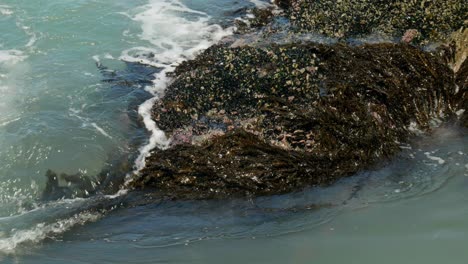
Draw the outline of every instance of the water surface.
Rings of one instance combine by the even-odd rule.
[[[68,199],[44,203],[39,201],[46,179],[44,175],[48,169],[71,174],[79,172],[93,179],[103,168],[116,167],[115,160],[130,160],[129,170],[143,167],[143,159],[150,147],[165,146],[165,136],[148,118],[149,109],[158,96],[163,96],[167,82],[164,73],[173,69],[179,62],[188,59],[230,33],[233,19],[243,15],[242,8],[255,5],[250,1],[206,0],[179,1],[175,0],[79,0],[0,0],[0,156],[0,260],[5,263],[337,263],[345,262],[358,263],[466,263],[468,257],[464,250],[467,240],[468,137],[466,132],[454,126],[439,128],[431,135],[415,139],[415,144],[402,146],[402,154],[390,163],[341,181],[329,188],[316,188],[285,195],[243,200],[203,201],[166,201],[137,206],[127,206],[142,197],[140,193],[93,196],[89,198]]]

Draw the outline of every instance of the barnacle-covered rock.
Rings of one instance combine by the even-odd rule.
[[[456,76],[456,82],[458,93],[457,92],[458,106],[459,110],[457,112],[460,117],[461,124],[468,128],[468,58],[468,28],[461,28],[452,34],[450,41],[450,45],[452,52],[453,56],[450,58],[449,63],[453,70]]]
[[[459,114],[461,115],[460,119],[463,126],[468,128],[468,74],[468,60],[465,60],[464,62],[457,73],[456,81],[458,86],[459,86],[460,91],[460,95],[459,95],[461,99]]]
[[[175,79],[162,100],[153,107],[153,116],[159,126],[173,138],[173,147],[167,150],[155,150],[147,160],[147,166],[132,183],[135,188],[155,188],[174,197],[195,198],[206,198],[242,195],[261,195],[283,193],[307,186],[329,184],[336,180],[372,166],[397,153],[401,142],[405,142],[412,135],[408,127],[413,123],[424,129],[429,127],[431,118],[452,113],[456,89],[453,72],[440,57],[405,44],[370,44],[359,46],[348,46],[343,44],[327,45],[309,43],[304,44],[272,45],[264,48],[246,47],[232,48],[220,45],[209,48],[195,59],[179,66],[174,74]]]
[[[420,33],[414,42],[424,43],[443,40],[452,32],[463,26],[468,10],[468,6],[465,0],[434,1],[430,0],[348,0],[328,1],[306,0],[291,0],[289,1],[277,1],[278,5],[287,10],[287,16],[297,31],[316,32],[331,37],[346,38],[372,34],[382,34],[390,37],[401,38],[407,30],[413,29]]]

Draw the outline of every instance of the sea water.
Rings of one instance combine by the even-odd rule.
[[[93,179],[104,168],[114,166],[113,162],[123,156],[132,160],[128,170],[137,173],[144,165],[144,159],[152,148],[168,146],[165,135],[150,118],[149,111],[154,101],[163,96],[169,80],[166,76],[178,63],[191,58],[225,36],[232,34],[232,21],[243,16],[242,8],[269,5],[268,1],[188,0],[0,0],[0,263],[342,263],[466,263],[468,256],[465,249],[467,239],[468,138],[466,132],[455,126],[437,128],[433,134],[415,139],[415,144],[402,146],[402,154],[390,163],[343,180],[328,188],[315,188],[278,196],[217,201],[169,201],[136,206],[124,206],[139,194],[127,194],[124,189],[113,195],[66,199],[44,203],[39,199],[45,186],[45,174],[48,168],[60,173],[80,173]]]

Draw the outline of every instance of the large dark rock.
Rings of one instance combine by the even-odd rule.
[[[147,166],[132,183],[135,188],[153,188],[177,198],[207,198],[246,195],[262,195],[282,193],[313,185],[325,185],[385,160],[398,152],[401,143],[407,141],[411,135],[410,126],[428,129],[432,117],[452,114],[456,89],[453,72],[440,57],[405,44],[380,44],[357,46],[310,44],[273,45],[266,48],[213,46],[193,60],[179,66],[164,98],[153,107],[153,115],[158,125],[172,137],[173,147],[167,150],[155,150],[147,160]]]
[[[468,52],[468,28],[461,28],[461,29],[453,33],[450,40],[452,48],[454,55],[451,61],[449,62],[455,73],[456,77],[456,83],[458,87],[458,92],[457,96],[458,104],[458,113],[460,116],[460,122],[463,126],[468,128],[468,58],[467,60]]]
[[[468,59],[465,59],[463,64],[461,64],[461,66],[457,73],[456,78],[456,82],[458,86],[460,91],[459,94],[459,98],[461,99],[460,106],[458,106],[462,109],[459,111],[462,111],[460,119],[461,123],[463,126],[468,128]]]
[[[428,0],[352,0],[332,1],[310,0],[277,0],[278,5],[286,9],[288,16],[296,31],[307,32],[315,32],[331,37],[344,38],[375,34],[391,37],[401,37],[409,29],[415,29],[420,33],[416,42],[440,41],[444,40],[454,31],[463,26],[468,10],[468,6],[465,0],[432,1]]]
[[[360,0],[327,1],[305,0],[275,0],[276,4],[285,10],[282,14],[274,9],[256,9],[251,12],[256,16],[247,23],[239,23],[238,35],[210,48],[192,60],[181,64],[173,74],[174,80],[163,99],[156,103],[153,109],[153,119],[171,138],[171,147],[166,150],[155,149],[146,160],[147,165],[131,182],[130,187],[148,190],[160,197],[198,199],[286,193],[309,186],[328,185],[339,179],[380,164],[399,152],[401,144],[408,142],[413,135],[413,129],[429,130],[434,118],[443,119],[458,115],[461,123],[468,127],[468,104],[468,62],[461,60],[460,46],[466,50],[466,31],[451,44],[440,47],[431,53],[407,44],[425,44],[436,41],[446,42],[449,35],[464,25],[468,6],[464,0],[435,1],[419,0],[364,1]],[[115,162],[118,166],[104,171],[97,177],[98,185],[92,193],[117,191],[130,167],[126,157]],[[81,187],[77,177],[58,176],[49,171],[44,199],[53,199],[70,196],[70,188],[60,187],[58,179]],[[368,35],[378,35],[377,39],[393,40],[402,44],[389,43],[356,45],[337,44],[327,45],[307,42],[310,37],[318,34],[332,38],[321,39],[325,42],[363,43]],[[133,82],[145,81],[147,75],[129,82],[118,78],[111,71],[108,81],[117,83],[116,87],[132,87]]]

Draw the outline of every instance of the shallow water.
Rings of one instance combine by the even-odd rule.
[[[166,81],[164,73],[230,33],[231,20],[243,14],[235,11],[259,1],[197,0],[188,1],[164,0],[107,1],[101,0],[39,0],[34,2],[23,0],[0,0],[0,144],[0,262],[5,263],[259,263],[337,263],[346,261],[353,263],[440,263],[448,260],[452,263],[466,263],[468,256],[465,252],[468,213],[466,190],[468,186],[468,137],[466,132],[454,127],[439,128],[433,135],[417,138],[412,146],[402,146],[402,154],[390,163],[341,181],[332,187],[311,189],[291,194],[247,200],[178,202],[155,202],[148,205],[130,206],[144,194],[122,192],[112,196],[102,195],[44,203],[38,201],[45,184],[45,173],[47,169],[68,173],[81,173],[92,177],[122,157],[127,157],[134,164],[133,169],[138,170],[148,149],[155,146],[164,147],[166,143],[164,135],[148,118],[143,119],[151,134],[135,118],[139,115],[146,118],[154,96],[163,96]],[[158,68],[139,66],[135,62],[152,65]]]
[[[381,168],[363,173],[341,181],[329,188],[314,188],[291,194],[246,200],[214,201],[169,201],[142,206],[114,210],[99,220],[76,226],[69,231],[39,243],[24,245],[16,248],[16,253],[7,257],[4,261],[26,263],[61,263],[65,261],[72,263],[233,263],[339,263],[345,261],[353,263],[439,263],[448,259],[453,263],[464,263],[468,258],[465,250],[468,212],[466,190],[468,183],[468,135],[454,127],[437,129],[433,136],[421,138],[392,162]]]

